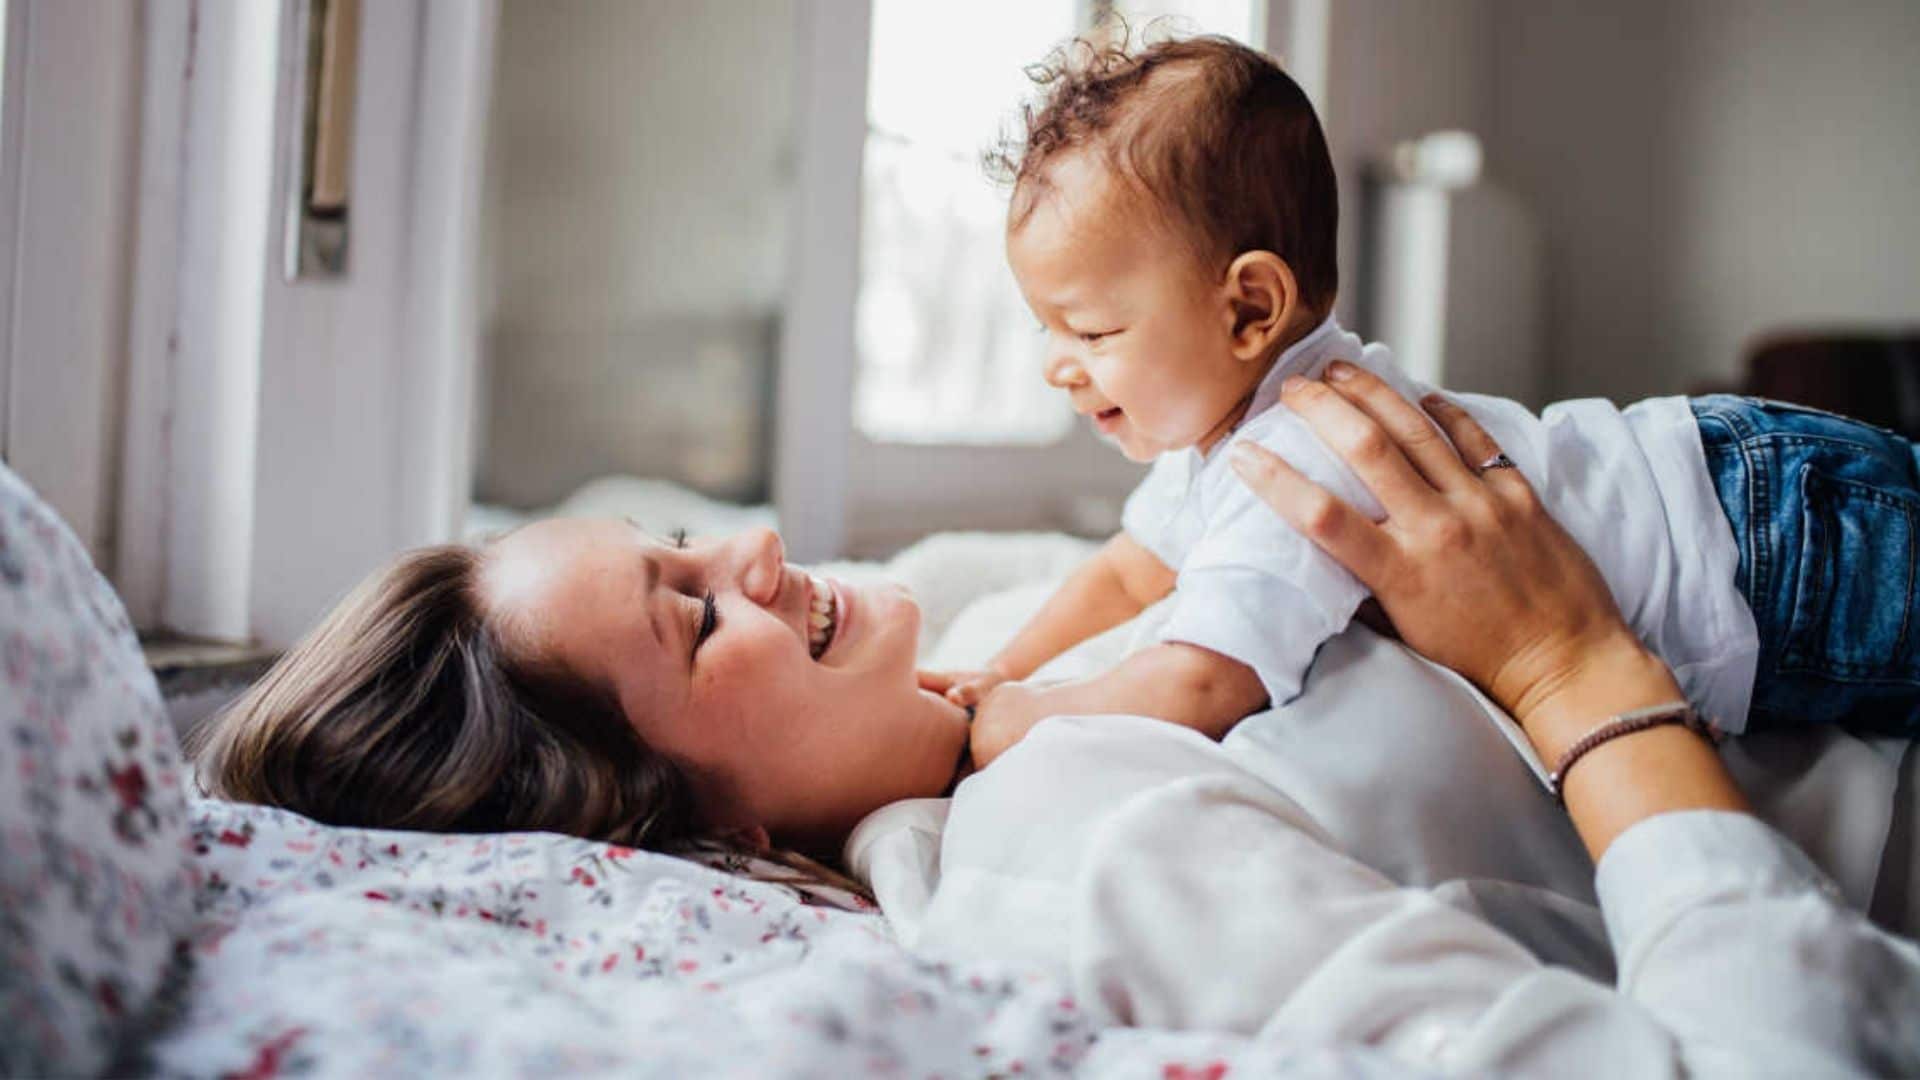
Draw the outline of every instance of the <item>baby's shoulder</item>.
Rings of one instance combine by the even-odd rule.
[[[1273,452],[1295,466],[1300,467],[1322,456],[1327,452],[1313,430],[1300,415],[1282,405],[1276,403],[1244,419],[1230,438],[1232,442],[1247,441],[1255,443]],[[1231,470],[1224,467],[1228,455],[1223,453],[1215,456],[1223,471],[1231,475]]]

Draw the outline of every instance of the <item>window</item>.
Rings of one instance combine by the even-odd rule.
[[[1073,419],[1063,396],[1049,390],[1040,378],[1043,342],[1005,264],[1001,239],[1007,194],[985,174],[980,156],[1017,117],[1017,105],[1034,91],[1024,71],[1061,41],[1113,10],[1139,33],[1219,33],[1258,45],[1260,4],[1254,0],[1176,0],[1165,2],[1054,0],[977,0],[962,12],[917,0],[873,0],[861,212],[861,253],[856,315],[855,422],[864,435],[882,442],[1026,444],[1050,443],[1066,433]]]

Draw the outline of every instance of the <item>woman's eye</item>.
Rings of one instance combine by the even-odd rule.
[[[700,621],[694,639],[695,652],[716,631],[718,622],[717,604],[714,594],[709,590],[703,596]]]
[[[1104,331],[1100,332],[1082,332],[1077,335],[1085,343],[1092,344],[1112,335],[1115,331]]]

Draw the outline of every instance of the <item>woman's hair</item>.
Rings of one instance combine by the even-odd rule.
[[[615,698],[547,662],[519,655],[487,619],[479,588],[483,551],[460,544],[414,549],[365,581],[235,703],[190,733],[185,743],[206,794],[225,799],[278,806],[331,825],[447,832],[549,831],[683,855],[795,889],[810,900],[822,884],[870,902],[871,894],[859,883],[794,851],[741,851],[703,828],[687,775],[668,758],[643,744]]]
[[[477,583],[484,555],[471,546],[447,545],[410,551],[363,583],[231,707],[190,735],[188,745],[207,793],[221,798],[280,806],[328,824],[451,832],[553,831],[658,850],[681,850],[697,839],[698,817],[689,780],[675,764],[642,743],[613,697],[547,663],[516,655],[487,620]]]

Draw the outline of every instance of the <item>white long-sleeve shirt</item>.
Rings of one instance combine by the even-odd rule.
[[[1920,1075],[1920,948],[1871,926],[1788,840],[1755,818],[1711,811],[1660,815],[1623,832],[1599,863],[1595,880],[1606,950],[1584,971],[1543,961],[1539,940],[1580,937],[1578,906],[1547,895],[1496,896],[1462,886],[1407,887],[1355,859],[1297,802],[1239,765],[1229,750],[1188,730],[1138,717],[1052,718],[945,801],[897,804],[865,822],[850,843],[850,862],[871,881],[902,938],[923,951],[1047,972],[1073,986],[1082,1003],[1116,1024],[1367,1042],[1408,1063],[1458,1074],[1507,1069],[1535,1075]],[[1518,907],[1537,930],[1527,946],[1505,929]],[[1510,908],[1497,918],[1485,909],[1489,896]]]
[[[1536,416],[1512,400],[1452,393],[1520,467],[1553,515],[1593,558],[1631,627],[1670,666],[1694,705],[1729,731],[1744,730],[1758,650],[1756,622],[1736,586],[1738,550],[1707,471],[1696,422],[1684,398],[1653,399],[1623,411],[1603,400],[1565,401]],[[1432,390],[1400,371],[1385,346],[1365,344],[1330,318],[1282,354],[1257,389],[1240,426],[1207,455],[1191,448],[1162,455],[1125,505],[1122,528],[1178,574],[1178,584],[1156,638],[1201,646],[1248,665],[1277,705],[1297,694],[1318,646],[1345,627],[1367,591],[1350,573],[1271,512],[1228,466],[1227,446],[1242,440],[1258,442],[1376,521],[1385,514],[1368,489],[1298,415],[1279,403],[1280,383],[1289,375],[1317,376],[1333,359],[1343,359],[1375,373],[1411,401]]]

